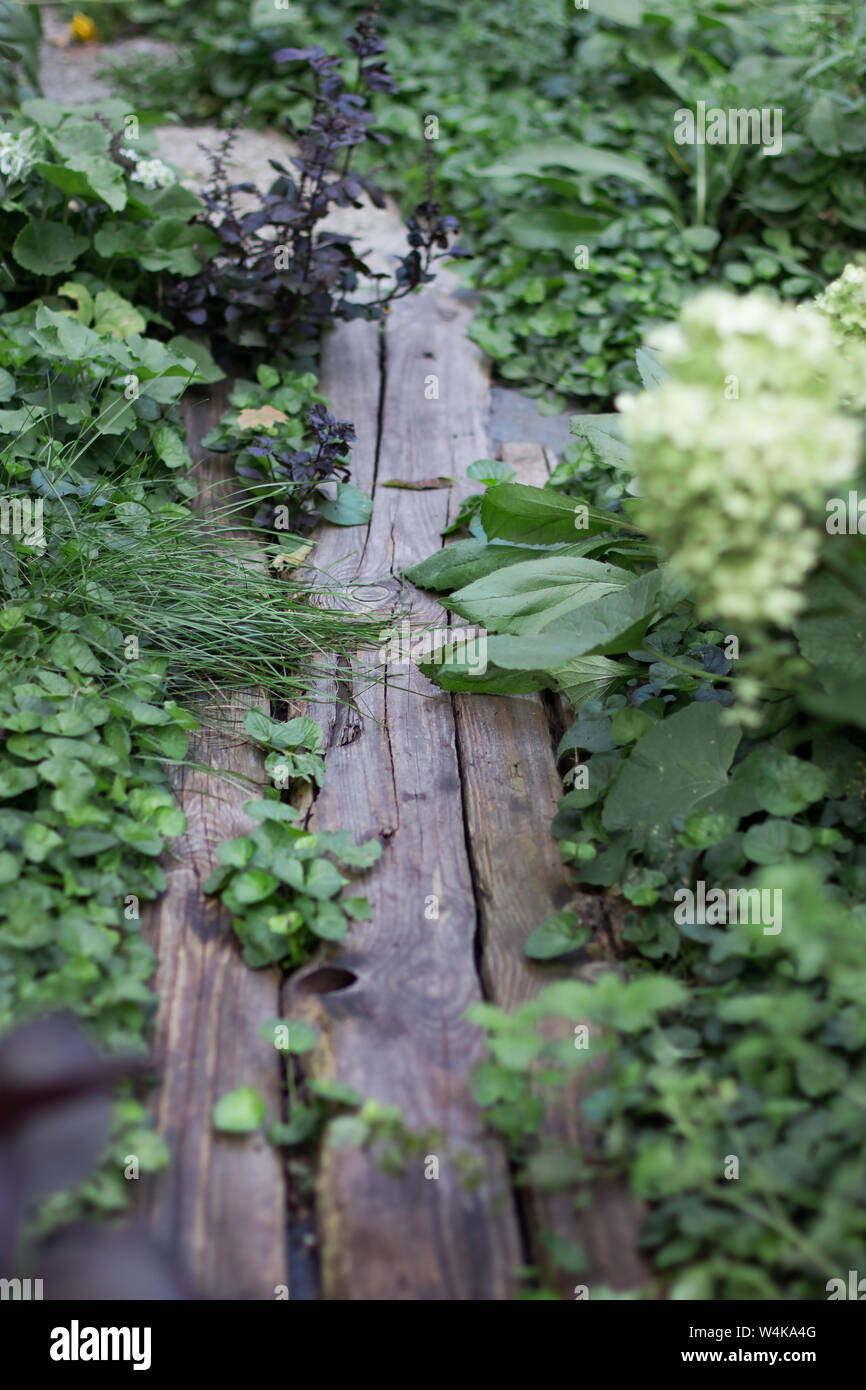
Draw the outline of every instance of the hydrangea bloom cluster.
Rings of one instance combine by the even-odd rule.
[[[840,409],[851,392],[833,326],[818,310],[781,305],[758,293],[739,298],[713,289],[687,303],[677,323],[663,327],[651,340],[670,375],[653,391],[618,398],[625,438],[631,446],[640,482],[641,524],[670,554],[672,566],[685,579],[702,615],[752,626],[769,623],[790,628],[802,607],[802,583],[819,556],[827,496],[856,475],[860,456],[859,424]]]
[[[161,160],[155,157],[151,158],[144,158],[131,148],[124,147],[123,154],[129,159],[135,162],[136,166],[130,175],[131,180],[139,183],[150,189],[166,187],[176,182],[175,172]]]
[[[37,153],[34,144],[34,131],[26,130],[17,136],[7,131],[0,131],[0,175],[11,182],[26,178],[36,159]]]
[[[846,266],[841,276],[829,284],[825,290],[815,301],[815,307],[828,316],[837,330],[843,336],[866,341],[866,266],[851,263]]]

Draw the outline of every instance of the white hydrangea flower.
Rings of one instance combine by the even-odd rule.
[[[17,136],[5,131],[0,131],[0,175],[11,182],[26,178],[36,160],[36,151],[34,147],[35,133],[31,130],[26,130]]]
[[[161,160],[155,157],[151,158],[144,158],[134,150],[125,146],[121,152],[129,159],[135,162],[137,168],[129,175],[132,181],[137,182],[150,189],[166,187],[176,183],[176,176],[173,170]]]
[[[849,335],[862,339],[866,338],[866,266],[849,263],[838,278],[829,284],[824,291],[815,301],[816,308],[830,319],[834,327],[845,336]]]
[[[859,468],[861,445],[859,422],[842,412],[851,395],[850,362],[826,316],[817,310],[779,304],[758,293],[741,298],[711,289],[686,304],[676,325],[668,325],[651,338],[669,374],[653,391],[619,397],[624,437],[632,448],[640,484],[640,522],[669,553],[672,566],[687,583],[703,616],[754,625],[770,623],[789,628],[801,612],[803,580],[818,560],[821,533],[814,523],[824,518],[827,493],[851,481]]]

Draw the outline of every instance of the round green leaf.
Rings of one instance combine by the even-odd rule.
[[[253,1087],[241,1087],[222,1096],[214,1106],[213,1117],[214,1126],[220,1131],[234,1133],[248,1133],[257,1130],[265,1117],[266,1109],[265,1102],[257,1089]]]

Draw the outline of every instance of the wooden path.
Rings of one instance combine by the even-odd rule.
[[[576,1282],[632,1288],[647,1277],[635,1253],[637,1215],[617,1183],[599,1191],[581,1213],[563,1198],[539,1200],[515,1186],[503,1145],[485,1132],[469,1088],[470,1072],[484,1054],[483,1037],[463,1016],[468,1006],[485,998],[509,1008],[532,997],[555,972],[526,962],[522,943],[541,920],[575,900],[549,827],[562,789],[554,760],[556,710],[538,696],[452,696],[431,686],[412,666],[383,671],[373,652],[347,669],[345,688],[361,709],[323,698],[308,708],[323,726],[327,751],[325,786],[308,807],[309,825],[382,840],[383,859],[362,881],[373,917],[353,925],[347,942],[310,963],[282,986],[273,972],[250,972],[234,946],[228,917],[198,893],[220,839],[244,831],[243,788],[197,774],[179,776],[176,788],[191,825],[168,869],[170,886],[147,925],[159,957],[158,1057],[164,1073],[157,1118],[172,1147],[173,1165],[154,1183],[147,1215],[205,1297],[272,1299],[281,1285],[295,1298],[411,1300],[504,1300],[518,1293],[520,1266],[536,1262],[566,1298]],[[413,627],[445,628],[449,619],[433,600],[401,581],[402,572],[441,545],[440,533],[473,485],[465,481],[466,465],[488,455],[488,381],[479,355],[465,335],[472,311],[447,271],[426,291],[397,304],[382,326],[357,321],[334,330],[325,343],[322,383],[339,418],[354,420],[353,481],[374,499],[368,528],[321,527],[313,562],[333,575],[363,583],[382,607],[411,608]],[[316,1173],[315,1246],[293,1200],[282,1157],[262,1140],[219,1136],[210,1125],[213,1103],[226,1089],[255,1084],[267,1095],[272,1115],[281,1111],[280,1079],[274,1050],[258,1037],[261,1023],[277,1015],[306,1018],[319,1028],[320,1046],[305,1058],[312,1074],[348,1084],[367,1097],[399,1106],[410,1129],[441,1130],[438,1179],[425,1178],[425,1157],[411,1158],[404,1178],[389,1177],[361,1150],[323,1149]],[[205,760],[263,781],[259,757],[242,739],[208,734],[195,751]],[[577,1277],[550,1268],[541,1232],[551,1226],[586,1249],[591,1268]],[[502,451],[524,482],[543,482],[549,465],[541,448],[518,442]],[[551,1118],[551,1131],[565,1142],[591,1144],[572,1092]],[[223,410],[224,392],[187,415],[192,448]],[[244,709],[266,698],[253,690],[221,712],[223,722],[241,729]],[[421,491],[385,486],[441,475],[462,479],[451,488]],[[203,481],[212,482],[225,463],[196,451]],[[473,1185],[463,1178],[467,1162],[477,1174]]]
[[[510,1299],[518,1288],[517,1267],[530,1262],[546,1267],[545,1226],[584,1245],[590,1269],[567,1279],[546,1268],[547,1280],[571,1298],[576,1277],[589,1286],[636,1287],[648,1276],[635,1254],[637,1213],[617,1183],[594,1188],[579,1213],[561,1198],[540,1201],[515,1188],[503,1147],[486,1136],[469,1095],[468,1076],[483,1051],[481,1036],[462,1017],[467,1005],[484,998],[509,1008],[532,997],[554,971],[526,963],[522,943],[540,920],[574,899],[548,827],[561,789],[553,757],[557,710],[539,697],[448,696],[428,685],[416,671],[393,671],[371,689],[362,662],[348,675],[366,718],[337,703],[311,707],[324,726],[328,750],[325,788],[308,810],[311,825],[380,837],[386,852],[363,884],[373,906],[372,920],[354,926],[345,948],[313,963],[284,985],[275,971],[250,972],[239,956],[227,912],[199,893],[221,839],[245,832],[248,785],[266,781],[261,757],[242,736],[244,711],[268,700],[266,691],[243,692],[206,712],[223,730],[199,734],[190,755],[233,776],[228,780],[179,768],[174,783],[189,829],[165,864],[169,887],[144,924],[158,954],[157,1119],[171,1146],[172,1165],[148,1187],[143,1205],[152,1231],[171,1249],[202,1297],[271,1300],[287,1288],[292,1299]],[[333,573],[370,582],[387,605],[413,604],[413,623],[443,627],[448,621],[431,599],[401,586],[401,572],[440,545],[440,531],[472,485],[421,493],[382,486],[445,474],[463,480],[468,463],[491,455],[487,379],[476,350],[464,336],[472,312],[447,272],[432,287],[395,307],[383,328],[358,322],[335,330],[325,346],[323,384],[339,416],[356,422],[353,480],[374,497],[373,517],[366,531],[323,527],[314,561]],[[357,1151],[326,1151],[318,1168],[315,1231],[281,1155],[259,1138],[231,1139],[212,1130],[213,1103],[239,1085],[257,1085],[274,1116],[285,1107],[276,1052],[258,1035],[261,1023],[281,1013],[313,1018],[323,1041],[310,1060],[314,1073],[346,1081],[366,1096],[400,1105],[410,1126],[441,1129],[440,1177],[426,1181],[420,1161],[401,1179],[387,1178]],[[187,407],[188,436],[203,489],[226,477],[225,456],[208,456],[197,444],[224,411],[227,385],[222,383]],[[266,182],[286,143],[276,132],[242,132],[234,148],[235,177]],[[161,132],[161,151],[201,185],[209,168],[200,146],[220,143],[219,130],[169,128]],[[347,211],[333,220],[375,246],[374,269],[405,246],[398,218]],[[516,441],[502,451],[524,482],[543,483],[549,461],[535,444]],[[73,102],[99,93],[81,82],[79,53],[71,84],[55,62],[46,64],[46,95]],[[550,1119],[552,1135],[591,1147],[573,1091]],[[468,1188],[455,1166],[458,1153],[474,1158],[484,1181]],[[425,390],[435,375],[439,397]]]

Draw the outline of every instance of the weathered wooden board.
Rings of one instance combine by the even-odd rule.
[[[584,921],[600,927],[604,916],[600,897],[575,893],[556,844],[548,829],[562,791],[548,715],[540,695],[487,696],[455,695],[457,730],[467,831],[480,916],[481,968],[486,993],[498,1005],[511,1009],[535,997],[543,985],[563,974],[574,976],[574,966],[536,965],[526,959],[524,945],[531,931],[547,917],[564,908],[576,908]],[[589,1205],[578,1213],[568,1197],[526,1197],[526,1205],[533,1258],[567,1297],[578,1278],[556,1273],[541,1238],[546,1228],[582,1246],[590,1263],[578,1279],[589,1287],[605,1284],[621,1290],[643,1284],[647,1274],[635,1252],[641,1214],[622,1184],[604,1182],[583,1194]],[[580,1093],[599,1084],[590,1074],[596,1066],[591,1062],[580,1085],[568,1088],[549,1112],[549,1136],[589,1152],[597,1141],[580,1112]],[[550,459],[538,444],[503,444],[501,458],[515,469],[519,482],[541,486],[549,475]],[[598,966],[578,968],[586,978],[593,978]]]
[[[266,1098],[271,1117],[279,1117],[282,1103],[279,1056],[257,1030],[279,1013],[279,979],[275,971],[251,971],[241,959],[228,913],[215,899],[202,896],[201,885],[215,864],[215,848],[222,839],[247,833],[253,824],[241,807],[266,780],[261,755],[245,737],[242,717],[254,705],[268,709],[266,693],[250,689],[201,708],[202,717],[220,727],[205,727],[192,738],[189,759],[232,774],[231,780],[188,768],[172,769],[172,781],[189,824],[184,836],[172,842],[172,856],[165,862],[168,890],[148,912],[144,927],[159,959],[155,984],[159,997],[155,1050],[161,1077],[156,1120],[171,1150],[171,1163],[149,1193],[147,1215],[153,1233],[171,1249],[201,1296],[238,1299],[274,1298],[275,1286],[288,1283],[285,1226],[286,1197],[282,1157],[261,1136],[230,1138],[213,1130],[212,1109],[219,1096],[241,1085],[256,1085]],[[226,407],[223,382],[213,389],[210,402],[186,409],[187,433],[206,507],[220,500],[220,480],[230,475],[220,456],[207,455],[197,444]]]
[[[476,909],[463,825],[463,807],[451,701],[407,665],[368,687],[364,720],[340,707],[322,712],[328,746],[326,783],[311,812],[313,828],[348,827],[358,839],[379,836],[384,857],[362,884],[372,906],[372,920],[355,924],[345,949],[331,953],[335,965],[351,974],[349,988],[332,989],[336,977],[315,967],[288,983],[283,1012],[314,1019],[324,1040],[312,1061],[319,1074],[337,1078],[379,1101],[399,1105],[410,1128],[439,1127],[444,1139],[429,1150],[439,1158],[439,1179],[425,1179],[423,1159],[412,1159],[403,1180],[387,1176],[362,1152],[325,1150],[318,1182],[318,1218],[324,1297],[334,1299],[496,1300],[510,1297],[523,1256],[504,1152],[484,1135],[469,1089],[470,1070],[481,1055],[481,1036],[462,1016],[481,993],[474,960]],[[382,340],[368,324],[342,327],[325,346],[323,383],[340,417],[355,417],[358,437],[352,476],[375,496],[373,518],[349,571],[394,603],[400,570],[435,549],[450,508],[448,490],[419,492],[381,486],[385,482],[455,474],[483,452],[487,383],[474,349],[464,338],[466,308],[451,297],[452,276],[392,310]],[[337,572],[347,535],[325,529],[313,560]],[[412,626],[443,627],[446,621],[435,602],[416,594]],[[460,1155],[481,1164],[485,1180],[470,1188],[460,1178]],[[425,398],[425,379],[439,375],[439,400]],[[381,397],[372,387],[376,362],[383,372]],[[363,662],[352,672],[356,687],[367,682]]]

